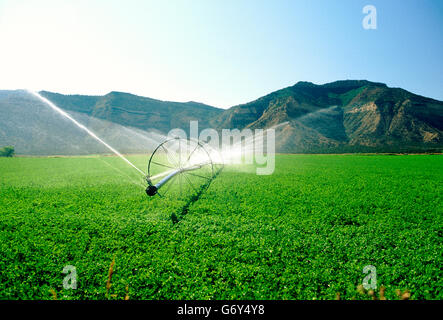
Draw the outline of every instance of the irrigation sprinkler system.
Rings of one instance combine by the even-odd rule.
[[[179,198],[190,193],[194,193],[198,195],[206,188],[207,188],[223,167],[223,161],[220,161],[221,157],[218,153],[207,145],[195,140],[179,138],[168,139],[157,146],[149,160],[146,180],[148,184],[146,191],[147,195],[151,197],[157,195],[163,197],[169,194],[174,194]],[[174,179],[176,183],[171,183]]]
[[[175,192],[177,198],[192,195],[191,199],[198,199],[203,190],[207,188],[223,167],[223,161],[220,153],[208,145],[192,139],[174,138],[168,139],[158,145],[150,157],[147,171],[147,175],[113,147],[105,142],[92,131],[69,114],[41,95],[38,92],[28,91],[33,95],[59,114],[73,123],[77,127],[85,132],[119,157],[136,170],[146,179],[148,185],[145,192],[151,197],[157,195],[163,197],[169,192]],[[171,183],[172,180],[178,180],[178,183]]]

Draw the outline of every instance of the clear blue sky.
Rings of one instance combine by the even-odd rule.
[[[129,92],[158,99],[180,101],[193,100],[224,108],[253,100],[268,93],[303,80],[320,84],[340,79],[365,79],[382,82],[394,87],[401,87],[418,94],[443,100],[443,1],[437,0],[346,0],[266,1],[254,0],[120,1],[0,0],[0,89],[30,88],[37,90],[43,89],[65,93],[104,94],[112,90]],[[362,28],[363,8],[368,3],[377,8],[377,30],[366,30]]]

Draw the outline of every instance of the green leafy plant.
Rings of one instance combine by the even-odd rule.
[[[443,162],[440,155],[374,156],[344,155],[277,155],[275,173],[270,176],[257,176],[253,167],[227,166],[198,199],[190,204],[176,224],[171,221],[171,213],[180,213],[186,202],[158,197],[148,198],[143,189],[126,176],[133,172],[117,157],[0,158],[0,299],[126,299],[149,299],[334,299],[339,291],[341,299],[372,299],[369,293],[357,294],[355,289],[364,281],[363,267],[370,264],[377,268],[377,299],[381,297],[380,287],[384,286],[383,297],[390,300],[406,297],[413,299],[442,299],[441,283],[442,221],[443,204],[441,193],[443,177]],[[77,268],[77,289],[63,289],[63,267],[71,264]],[[146,156],[131,156],[129,160],[141,166],[146,163]]]
[[[2,148],[0,148],[0,157],[13,157],[15,153],[15,150],[13,146],[6,146]]]

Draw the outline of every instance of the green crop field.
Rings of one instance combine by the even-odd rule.
[[[172,198],[147,197],[130,167],[116,157],[16,158],[0,158],[0,299],[9,299],[153,299],[334,299],[338,292],[343,299],[367,299],[356,290],[366,275],[362,272],[365,265],[374,265],[377,273],[377,288],[385,287],[387,299],[397,299],[396,290],[409,290],[413,299],[442,299],[443,157],[438,155],[377,156],[351,155],[277,155],[275,174],[268,176],[257,176],[252,167],[226,166],[205,192],[185,210],[186,201]],[[77,289],[63,289],[64,267],[68,265],[75,266],[77,273]],[[142,167],[146,166],[147,157],[134,156],[129,159]],[[114,260],[112,278],[108,273]],[[171,214],[175,215],[177,223],[172,223]]]

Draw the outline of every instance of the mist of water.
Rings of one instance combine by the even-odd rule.
[[[331,106],[331,107],[319,109],[319,110],[306,114],[295,119],[303,123],[304,121],[308,120],[317,119],[325,116],[329,116],[337,114],[340,110],[338,106]]]
[[[264,150],[264,143],[263,139],[258,139],[253,135],[240,140],[233,144],[228,148],[224,149],[220,149],[218,154],[222,155],[221,162],[227,164],[231,162],[241,162],[242,157],[252,159],[257,148],[260,150]],[[287,121],[278,124],[266,129],[263,129],[263,138],[271,130],[277,131],[290,123]]]
[[[66,112],[47,99],[36,92],[28,90],[29,92],[47,105],[52,109],[67,119],[68,119],[73,123],[79,128],[83,130],[90,136],[96,140],[103,145],[113,153],[119,157],[143,176],[147,176],[144,172],[137,167],[117,150],[104,141],[93,132],[85,126],[79,122]]]

